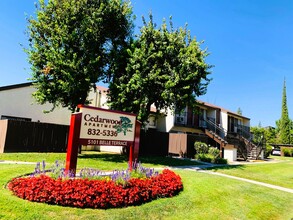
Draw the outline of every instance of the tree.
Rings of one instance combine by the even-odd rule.
[[[282,99],[282,111],[280,120],[276,122],[276,124],[278,127],[278,138],[280,143],[283,144],[290,144],[290,132],[292,125],[292,123],[289,117],[289,115],[287,105],[286,86],[286,80],[284,80],[283,90]]]
[[[276,135],[277,137],[276,133],[276,129],[272,127],[267,127],[265,130],[265,139],[267,143],[276,143]]]
[[[242,115],[242,111],[240,107],[237,109],[237,114],[240,115]]]
[[[257,144],[265,139],[266,143],[276,143],[276,132],[274,128],[272,127],[266,127],[264,128],[260,126],[254,126],[256,127],[251,127],[250,130],[253,135],[253,142]]]
[[[32,17],[28,18],[28,22],[29,48],[26,49],[29,61],[32,67],[32,80],[37,90],[33,95],[40,104],[47,102],[52,103],[54,108],[59,105],[63,107],[67,107],[72,111],[76,110],[77,104],[86,104],[88,93],[92,88],[95,89],[97,81],[106,80],[109,75],[117,70],[125,49],[128,45],[132,31],[132,10],[128,2],[117,0],[49,0],[47,5],[44,0],[40,0],[36,8],[36,18]]]
[[[207,51],[200,49],[201,43],[197,42],[195,38],[191,38],[190,33],[187,29],[187,26],[174,30],[171,18],[169,29],[165,20],[160,28],[156,28],[151,15],[148,23],[143,17],[143,26],[140,31],[140,35],[132,43],[128,53],[128,60],[126,65],[125,72],[115,76],[109,86],[110,90],[109,96],[110,100],[109,103],[112,108],[134,113],[138,114],[138,119],[143,122],[147,121],[153,103],[158,111],[169,109],[173,110],[177,109],[179,111],[187,106],[196,107],[196,97],[205,94],[210,79],[208,79],[210,65],[205,62]]]

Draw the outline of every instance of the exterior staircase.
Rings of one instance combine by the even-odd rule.
[[[257,144],[259,145],[254,144],[251,140],[251,134],[247,132],[242,131],[238,133],[230,133],[228,132],[223,128],[217,125],[212,121],[208,120],[204,121],[206,122],[205,134],[219,144],[221,148],[224,148],[228,146],[237,148],[237,159],[242,160],[258,160],[263,150],[262,145],[262,140]]]
[[[251,160],[255,160],[259,159],[261,153],[263,149],[261,145],[262,139],[258,144],[258,145],[255,144],[251,141],[242,136],[239,137],[244,141],[244,142],[248,149],[247,155],[247,159]]]
[[[228,144],[228,142],[221,137],[219,135],[212,131],[208,129],[205,129],[205,134],[214,140],[221,145],[225,145],[224,146]]]

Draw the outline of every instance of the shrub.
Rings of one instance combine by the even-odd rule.
[[[219,157],[220,157],[220,150],[214,147],[211,147],[210,149],[209,147],[208,154],[213,155],[211,156],[215,159]]]
[[[220,158],[220,150],[214,147],[209,147],[206,143],[200,142],[195,142],[194,144],[196,152],[195,158],[200,161],[205,162],[219,164],[227,164],[227,160]]]
[[[273,149],[272,146],[267,144],[265,149],[265,153],[264,157],[267,158],[271,155],[272,149]]]
[[[227,164],[228,163],[227,159],[222,158],[218,157],[219,158],[215,158],[212,162],[212,163],[217,164]]]
[[[197,153],[195,157],[198,161],[199,160],[203,162],[206,162],[211,163],[213,159],[212,155],[208,154],[200,153],[198,155]]]
[[[55,179],[49,176],[43,174],[36,176],[14,178],[11,182],[8,183],[8,187],[16,196],[30,201],[67,206],[86,208],[100,208],[104,209],[118,207],[124,207],[132,205],[137,205],[162,197],[171,197],[176,195],[183,190],[183,186],[180,176],[169,170],[165,169],[159,174],[150,178],[146,178],[142,179],[138,178],[132,178],[125,184],[121,184],[117,183],[112,180],[101,179],[103,180],[76,179],[63,179],[61,178]]]
[[[293,156],[293,148],[290,149],[291,153],[292,158]]]
[[[209,146],[205,143],[201,142],[195,142],[194,145],[195,149],[197,154],[207,154],[209,150]]]
[[[283,155],[289,157],[291,157],[291,150],[287,148],[282,148]]]

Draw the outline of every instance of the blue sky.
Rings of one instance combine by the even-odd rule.
[[[211,76],[213,79],[208,87],[207,94],[199,99],[225,108],[235,112],[239,107],[245,116],[251,118],[251,125],[274,126],[276,120],[280,118],[283,81],[286,77],[287,89],[287,100],[290,118],[293,118],[293,0],[163,0],[132,0],[134,13],[137,17],[135,23],[138,29],[141,25],[141,15],[147,16],[151,10],[155,21],[159,26],[164,18],[168,19],[172,14],[174,27],[184,26],[187,22],[192,35],[199,41],[205,40],[201,48],[208,48],[210,54],[206,61],[214,66]],[[25,14],[32,15],[34,11],[34,0],[0,0],[0,26],[1,30],[0,39],[0,86],[3,86],[26,82],[30,72],[26,54],[24,53],[20,44],[27,44],[27,39],[25,34],[26,26]]]

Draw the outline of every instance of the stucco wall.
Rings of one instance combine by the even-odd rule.
[[[172,128],[174,125],[175,116],[174,115],[169,109],[167,113],[167,115],[166,113],[163,117],[163,115],[157,119],[157,130],[163,132],[169,132]]]
[[[51,104],[40,105],[36,103],[31,94],[36,90],[32,87],[25,87],[16,88],[12,89],[4,90],[0,92],[0,104],[1,106],[0,111],[0,115],[10,116],[17,117],[30,118],[34,121],[46,122],[51,123],[62,124],[69,125],[69,121],[71,112],[64,108],[57,108],[52,112],[45,114],[42,110],[49,110],[53,108]]]
[[[46,114],[42,111],[46,110],[47,111],[52,109],[52,104],[47,104],[41,105],[37,104],[31,94],[36,90],[31,86],[27,86],[23,87],[15,88],[0,91],[0,106],[1,104],[0,112],[0,116],[3,115],[12,117],[16,117],[29,118],[33,121],[38,121],[42,122],[60,124],[69,125],[71,112],[66,108],[57,108],[52,112]],[[106,95],[104,91],[97,90],[97,94],[93,91],[90,92],[89,97],[91,101],[93,106],[97,105],[97,107],[108,108],[105,104],[106,100]]]
[[[228,159],[226,160],[233,162],[231,161],[236,161],[237,159],[237,149],[233,149],[235,148],[231,149],[224,149],[224,159]]]
[[[226,112],[222,112],[221,110],[221,124],[225,131],[228,131],[228,114]]]

